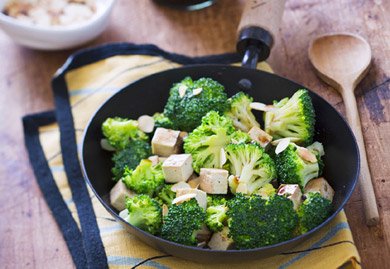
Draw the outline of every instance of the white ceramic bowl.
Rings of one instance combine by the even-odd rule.
[[[95,38],[102,33],[108,24],[110,14],[115,1],[116,0],[97,0],[97,10],[95,15],[90,19],[80,24],[68,26],[42,26],[29,24],[8,16],[1,12],[0,13],[0,27],[16,42],[27,47],[45,50],[56,50],[72,48],[83,44]],[[2,11],[5,5],[10,0],[0,0],[0,10]]]

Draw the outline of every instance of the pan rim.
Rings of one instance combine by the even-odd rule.
[[[230,254],[249,253],[257,253],[268,250],[276,249],[284,245],[292,244],[302,239],[306,239],[321,229],[334,219],[341,211],[349,200],[356,187],[360,170],[360,157],[356,139],[349,125],[342,115],[328,102],[322,97],[320,95],[301,84],[279,75],[272,73],[256,69],[252,69],[243,67],[223,64],[191,64],[165,70],[148,75],[133,81],[120,89],[104,101],[95,111],[88,121],[82,137],[81,156],[80,161],[84,179],[92,190],[99,201],[110,214],[116,217],[116,221],[119,221],[132,229],[134,229],[141,233],[145,236],[155,240],[170,244],[174,246],[194,251],[198,253]],[[354,174],[353,179],[352,186],[345,196],[340,205],[324,222],[308,232],[285,241],[275,244],[252,249],[232,250],[213,250],[179,244],[151,234],[136,227],[123,220],[103,199],[97,192],[93,186],[88,176],[84,162],[84,151],[85,139],[92,122],[101,109],[120,93],[129,89],[134,84],[139,83],[142,81],[151,79],[152,77],[161,75],[179,70],[198,68],[214,68],[220,68],[235,69],[240,72],[244,68],[249,72],[257,72],[280,79],[297,84],[308,90],[310,94],[315,96],[328,106],[335,112],[347,128],[353,143],[356,154],[357,162],[357,168]]]

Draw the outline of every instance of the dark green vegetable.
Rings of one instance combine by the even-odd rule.
[[[113,180],[117,181],[122,178],[126,166],[130,169],[135,169],[142,159],[148,158],[151,154],[151,147],[149,143],[145,141],[141,140],[131,140],[127,146],[122,150],[118,151],[113,154],[112,159],[114,166],[111,170],[113,174]]]
[[[275,244],[290,239],[298,223],[298,218],[297,214],[294,210],[292,201],[282,196],[275,195],[266,200],[257,195],[245,196],[242,194],[237,194],[233,199],[229,200],[227,214],[229,218],[228,225],[230,230],[229,235],[233,239],[235,244],[238,249],[250,249]]]
[[[221,195],[216,195],[214,196],[208,196],[207,198],[208,202],[208,206],[206,210],[206,220],[205,222],[207,226],[211,231],[216,232],[220,231],[222,230],[225,225],[226,227],[228,217],[226,213],[228,209],[227,204],[227,200]]]
[[[295,138],[294,142],[301,145],[308,145],[312,143],[314,132],[315,118],[315,114],[312,102],[307,90],[305,89],[300,89],[290,98],[285,98],[278,102],[274,103],[275,108],[267,112],[265,112],[264,117],[265,131],[272,136],[273,136],[274,140],[287,137]]]
[[[174,84],[170,91],[170,95],[164,109],[164,115],[171,120],[175,128],[184,131],[190,132],[199,125],[200,125],[202,117],[212,110],[222,113],[227,109],[227,96],[224,90],[224,86],[210,78],[202,78],[194,81],[189,77],[185,77],[180,83]],[[196,94],[197,90],[201,93]],[[181,91],[183,95],[180,94]]]
[[[164,183],[164,175],[163,175],[161,163],[153,166],[151,161],[147,159],[143,159],[140,163],[135,170],[130,170],[132,169],[125,168],[124,176],[122,179],[126,186],[130,189],[134,191],[139,194],[146,194],[152,196],[159,190]]]
[[[230,144],[225,147],[226,155],[228,162],[229,170],[230,174],[238,177],[240,179],[234,178],[229,178],[229,184],[230,190],[234,193],[238,192],[248,194],[253,194],[276,177],[276,173],[275,164],[271,157],[267,154],[261,146],[256,143],[247,144],[241,143],[239,144]]]
[[[161,205],[164,204],[168,205],[166,206],[171,206],[173,199],[175,199],[176,195],[176,193],[171,190],[172,186],[172,184],[164,184],[163,186],[158,192],[155,198]]]
[[[192,199],[181,204],[177,205],[173,205],[169,208],[168,213],[164,218],[162,229],[162,236],[163,238],[177,243],[191,246],[195,246],[197,243],[196,234],[197,236],[197,231],[201,230],[205,220],[206,214],[203,208],[200,207],[194,197]]]
[[[218,194],[208,194],[207,197],[207,207],[216,206],[223,204],[227,204],[226,203],[228,199],[226,195]]]
[[[332,202],[329,200],[321,196],[321,194],[316,192],[305,194],[306,199],[303,202],[298,209],[299,223],[299,233],[302,234],[308,232],[322,223],[328,218],[331,212],[332,206]]]
[[[131,120],[124,118],[116,117],[114,118],[108,118],[103,122],[102,126],[102,130],[103,134],[107,139],[108,143],[117,150],[120,150],[125,148],[129,145],[131,140],[139,140],[148,141],[148,136],[138,128],[138,122],[135,120]]]
[[[162,223],[162,211],[161,207],[157,201],[147,195],[138,195],[131,198],[126,198],[126,207],[128,210],[129,215],[128,218],[129,223],[143,230],[152,234],[159,234],[161,229]]]
[[[155,113],[153,116],[154,122],[155,120],[155,124],[154,128],[156,129],[160,127],[162,128],[171,129],[175,129],[175,127],[172,121],[162,113]]]
[[[260,125],[251,111],[250,105],[253,101],[253,98],[246,94],[242,92],[238,92],[237,94],[228,99],[229,109],[225,112],[225,116],[231,118],[235,127],[247,133],[251,128],[255,126],[260,127]]]
[[[318,161],[313,163],[303,160],[297,152],[298,148],[295,144],[291,143],[284,151],[275,156],[276,167],[278,175],[278,179],[283,183],[288,184],[299,184],[301,188],[304,188],[308,181],[319,176],[319,165]]]
[[[236,131],[230,119],[224,116],[220,116],[217,112],[212,111],[202,118],[202,123],[192,132],[189,135],[184,141],[184,149],[185,153],[191,154],[193,159],[193,168],[198,174],[201,168],[221,168],[221,149],[231,142],[239,143],[242,142],[247,142],[250,140],[248,135],[240,131]]]

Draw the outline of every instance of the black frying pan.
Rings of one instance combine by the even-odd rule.
[[[114,184],[110,170],[112,166],[111,153],[105,151],[100,147],[101,133],[101,125],[106,118],[117,116],[126,117],[135,119],[144,114],[150,115],[162,111],[168,97],[169,90],[174,82],[178,82],[187,76],[197,79],[203,77],[210,77],[224,85],[229,96],[240,90],[245,90],[257,101],[268,103],[292,95],[297,89],[305,87],[296,83],[276,75],[252,69],[246,67],[255,67],[258,60],[262,60],[268,57],[273,38],[269,31],[264,31],[273,27],[254,27],[242,20],[238,48],[244,55],[243,63],[244,67],[237,67],[221,65],[208,65],[188,66],[157,73],[139,80],[127,86],[107,100],[98,110],[90,121],[85,131],[82,148],[82,168],[87,181],[102,204],[125,229],[149,245],[155,248],[172,255],[199,262],[224,262],[241,261],[274,255],[285,252],[310,237],[333,219],[342,209],[351,195],[356,184],[359,170],[359,160],[358,149],[352,132],[347,124],[338,112],[328,103],[315,93],[310,92],[316,112],[316,132],[315,139],[323,143],[326,154],[324,158],[325,165],[324,176],[335,190],[332,215],[322,224],[308,233],[278,244],[260,248],[247,250],[238,250],[218,251],[180,245],[149,234],[131,225],[119,218],[118,213],[109,203],[109,193]],[[259,5],[259,1],[250,1],[245,12],[252,12],[267,9],[281,16],[284,0],[271,0]]]

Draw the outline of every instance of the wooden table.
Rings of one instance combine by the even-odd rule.
[[[368,75],[357,89],[358,101],[368,156],[374,182],[382,222],[379,227],[369,228],[365,226],[361,198],[357,188],[348,204],[346,210],[355,241],[362,257],[362,263],[365,268],[390,268],[390,171],[389,167],[390,147],[390,78],[390,0],[365,1],[289,0],[286,6],[281,35],[269,61],[276,73],[305,85],[323,96],[343,114],[344,110],[340,96],[336,92],[319,81],[308,61],[307,52],[309,41],[317,35],[333,31],[348,31],[359,34],[368,39],[373,51],[373,65]],[[22,115],[54,108],[49,79],[73,51],[47,52],[35,51],[18,46],[7,36],[0,31],[0,113],[1,117],[0,140],[0,179],[0,259],[2,268],[72,268],[72,262],[66,246],[35,181],[24,146],[21,121]],[[190,13],[157,6],[151,0],[137,1],[119,0],[113,12],[110,25],[101,37],[89,45],[95,45],[107,42],[118,41],[155,44],[166,50],[189,55],[202,55],[235,51],[236,31],[245,0],[221,0],[210,8]]]

